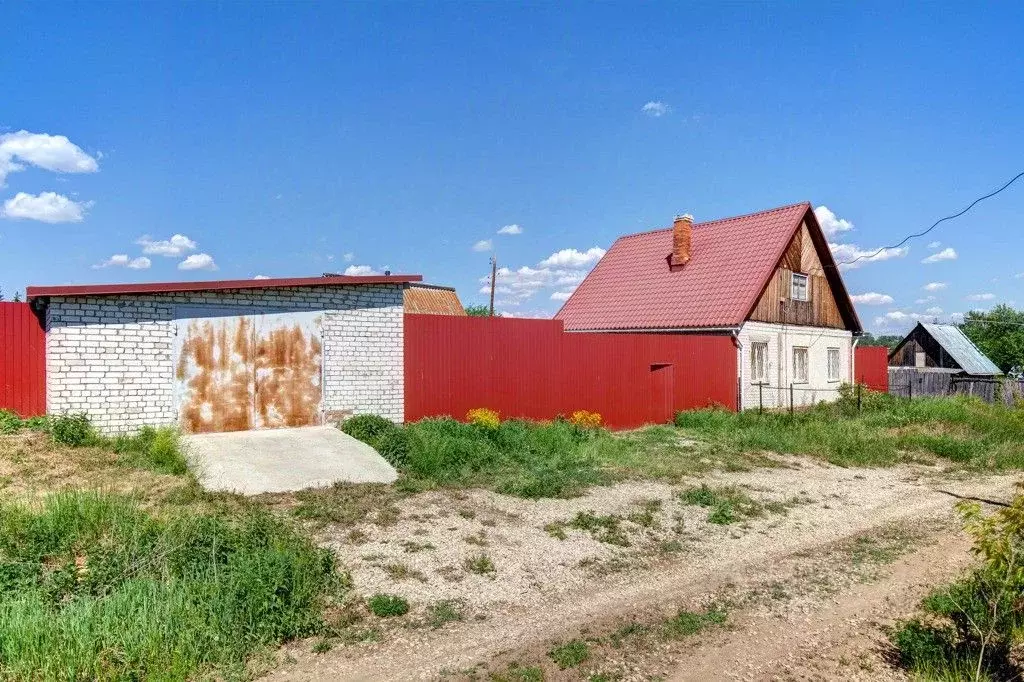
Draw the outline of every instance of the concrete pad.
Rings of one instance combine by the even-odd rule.
[[[206,490],[231,491],[249,495],[271,492],[284,492],[331,485],[336,481],[392,483],[398,478],[396,470],[371,447],[331,426],[297,428],[186,435],[183,440],[197,476]]]

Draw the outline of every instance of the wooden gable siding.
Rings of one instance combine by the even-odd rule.
[[[753,321],[844,329],[846,327],[806,224],[803,224],[794,236],[781,259],[779,265],[749,318]],[[790,298],[791,286],[791,276],[794,271],[808,275],[809,301],[795,301]]]

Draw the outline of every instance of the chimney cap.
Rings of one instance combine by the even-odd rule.
[[[682,221],[693,222],[693,215],[688,213],[683,214],[677,214],[674,219],[674,221]]]

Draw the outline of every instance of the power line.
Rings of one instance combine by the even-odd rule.
[[[1022,171],[996,190],[976,199],[964,209],[954,214],[942,218],[938,220],[925,230],[915,234],[911,234],[895,245],[882,247],[870,254],[863,254],[851,260],[839,263],[836,265],[849,265],[857,262],[863,259],[871,259],[884,252],[891,249],[896,249],[902,246],[912,239],[921,237],[926,235],[943,222],[951,220],[961,216],[965,214],[969,211],[977,204],[1002,192],[1019,179],[1024,176],[1024,171]]]

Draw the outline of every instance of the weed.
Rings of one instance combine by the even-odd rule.
[[[589,511],[580,512],[568,523],[569,527],[590,532],[596,540],[610,544],[626,547],[630,545],[630,541],[620,526],[621,518],[613,514],[605,515],[599,515]]]
[[[119,456],[119,462],[132,466],[167,474],[182,475],[187,472],[187,461],[181,450],[179,433],[174,429],[166,427],[161,428],[143,427],[133,436],[119,436],[105,441]],[[98,437],[93,435],[92,443],[104,442]],[[53,423],[56,427],[57,420]]]
[[[96,444],[99,438],[88,418],[83,412],[79,414],[71,414],[52,417],[50,427],[51,435],[55,443],[76,447]]]
[[[0,504],[0,648],[5,676],[17,679],[141,679],[158,671],[161,679],[189,679],[210,667],[236,669],[256,650],[299,636],[314,634],[322,627],[325,602],[343,589],[330,552],[317,548],[287,525],[264,511],[249,508],[235,518],[170,512],[160,517],[151,516],[130,499],[112,495],[79,492],[55,494],[32,505]]]
[[[658,499],[650,499],[639,504],[639,509],[631,513],[627,516],[627,520],[645,528],[652,528],[657,526],[657,513],[662,509],[662,501]]]
[[[314,644],[312,648],[313,653],[318,654],[328,653],[333,647],[333,643],[331,639],[324,637],[317,640]]]
[[[427,624],[431,627],[435,629],[442,627],[448,623],[464,620],[463,612],[464,606],[462,601],[454,599],[449,599],[436,602],[427,607]]]
[[[408,540],[404,540],[399,543],[403,548],[406,553],[417,553],[423,551],[436,549],[434,545],[428,542],[422,543]]]
[[[485,532],[481,530],[477,534],[473,535],[464,536],[464,542],[481,547],[485,547],[489,545],[489,541],[487,540],[487,536]]]
[[[710,508],[708,522],[720,525],[727,525],[743,519],[759,516],[764,513],[764,506],[739,489],[733,486],[727,486],[715,488],[702,484],[701,486],[688,489],[679,494],[680,500],[686,504]]]
[[[510,663],[504,673],[493,673],[490,677],[493,682],[543,682],[544,678],[543,670],[537,666],[531,666],[525,667],[521,666],[517,663]]]
[[[663,626],[664,635],[669,638],[680,638],[693,635],[709,627],[724,624],[727,619],[727,612],[722,606],[712,605],[703,611],[697,612],[681,610],[671,619],[665,622]]]
[[[496,573],[496,568],[491,558],[485,552],[474,556],[468,557],[464,560],[463,567],[467,571],[481,575],[490,576]]]
[[[486,429],[497,429],[500,425],[500,418],[498,412],[487,408],[477,408],[467,411],[466,420],[471,424]]]
[[[575,639],[551,649],[547,654],[557,666],[563,670],[577,667],[586,661],[590,655],[589,647],[587,643],[579,639]]]
[[[543,528],[550,536],[559,540],[566,540],[568,536],[565,530],[566,526],[565,522],[559,521],[547,523]]]
[[[476,512],[470,509],[461,508],[457,512],[459,516],[470,521],[476,517]]]
[[[370,610],[374,615],[384,618],[389,617],[395,617],[405,615],[409,610],[409,605],[407,600],[401,596],[388,594],[379,593],[371,596],[367,603]]]
[[[392,486],[370,483],[336,483],[330,487],[305,489],[294,494],[298,504],[292,512],[299,518],[325,524],[329,523],[347,526],[354,525],[368,519],[371,515],[377,517],[381,509],[392,508],[399,495]],[[384,515],[386,519],[397,513],[397,507],[393,513],[388,512]]]
[[[418,580],[422,582],[427,582],[426,577],[419,571],[411,568],[405,564],[396,562],[382,565],[381,568],[391,578],[398,581],[412,579]]]

